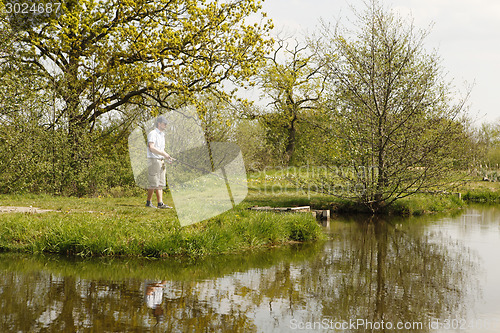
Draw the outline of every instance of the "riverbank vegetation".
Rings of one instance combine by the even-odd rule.
[[[60,275],[74,274],[84,279],[120,281],[130,279],[142,279],[146,275],[150,279],[166,279],[189,280],[195,278],[200,280],[219,278],[228,274],[234,273],[235,269],[239,271],[245,271],[270,267],[283,262],[296,263],[315,257],[322,248],[322,244],[318,242],[310,242],[278,247],[254,249],[250,251],[244,251],[238,254],[226,256],[204,256],[202,260],[166,260],[138,257],[119,258],[112,256],[86,258],[41,254],[0,253],[0,270],[16,271],[28,273],[38,271],[42,269]]]
[[[122,198],[60,198],[48,196],[32,196],[28,199],[24,198],[3,196],[2,200],[3,204],[23,202],[41,208],[58,210],[39,214],[23,213],[6,213],[0,215],[0,249],[4,251],[14,251],[34,253],[54,253],[81,256],[130,256],[163,257],[171,256],[194,257],[205,255],[241,252],[246,250],[298,242],[317,241],[325,238],[320,227],[313,216],[305,213],[289,214],[250,211],[242,207],[222,214],[209,220],[186,227],[181,227],[173,210],[150,209],[143,207],[143,198],[136,197]]]
[[[144,208],[144,196],[123,195],[121,188],[95,197],[67,197],[31,194],[17,195],[0,195],[2,206],[34,207],[52,211],[44,213],[0,213],[0,250],[30,253],[53,253],[76,256],[192,257],[218,254],[235,253],[293,243],[318,242],[327,238],[316,219],[309,213],[277,213],[252,211],[247,208],[254,206],[292,207],[309,205],[314,209],[328,209],[334,215],[370,213],[363,205],[354,206],[351,202],[320,193],[309,191],[305,188],[293,187],[293,183],[281,176],[283,170],[252,174],[249,180],[250,194],[237,208],[203,222],[181,228],[174,211]],[[500,203],[500,187],[498,183],[476,181],[470,182],[458,189],[456,193],[422,193],[399,200],[386,211],[386,215],[416,216],[424,214],[454,211],[463,208],[469,203]],[[173,204],[167,192],[168,203]]]

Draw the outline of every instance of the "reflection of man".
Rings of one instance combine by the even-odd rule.
[[[152,309],[153,314],[157,320],[157,324],[162,322],[164,318],[163,309],[161,306],[163,297],[163,291],[166,285],[166,281],[155,282],[149,281],[151,282],[146,282],[145,295],[145,301],[147,306]]]
[[[157,202],[158,208],[171,208],[171,207],[163,203],[162,192],[163,188],[166,184],[165,175],[165,164],[164,166],[165,158],[170,164],[174,159],[164,151],[165,147],[165,138],[164,131],[168,122],[164,116],[158,116],[155,122],[155,128],[148,134],[147,141],[148,139],[147,147],[148,169],[148,182],[149,184],[147,198],[146,207],[156,208],[151,202],[153,194],[156,191]]]

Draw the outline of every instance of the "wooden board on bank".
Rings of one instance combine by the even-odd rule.
[[[274,207],[266,206],[262,207],[254,206],[255,207],[250,207],[251,210],[262,211],[286,212],[311,212],[311,210],[310,206],[290,207]]]

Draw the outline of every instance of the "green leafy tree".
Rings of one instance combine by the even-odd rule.
[[[478,141],[478,145],[480,149],[482,164],[488,165],[490,167],[497,167],[498,164],[500,164],[500,125],[491,123],[487,123],[483,124],[476,135]]]
[[[429,32],[419,30],[383,7],[378,1],[372,1],[365,12],[358,15],[358,30],[350,31],[337,26],[333,29],[325,24],[321,40],[318,44],[330,78],[329,92],[331,103],[331,115],[334,126],[333,131],[327,131],[338,139],[343,153],[334,166],[341,169],[336,175],[343,186],[347,186],[350,190],[342,192],[341,196],[365,205],[373,212],[378,212],[399,199],[421,191],[441,189],[452,184],[453,168],[467,166],[470,153],[468,146],[468,126],[465,117],[467,94],[460,98],[446,81],[437,54],[425,52],[424,41]]]
[[[265,36],[272,25],[263,17],[259,23],[248,24],[244,21],[251,15],[259,13],[261,6],[258,0],[210,1],[180,0],[137,1],[91,0],[73,1],[63,1],[59,12],[31,25],[16,25],[21,21],[4,18],[2,23],[16,32],[13,46],[9,54],[11,61],[20,61],[37,67],[39,77],[44,79],[44,85],[38,88],[55,91],[55,106],[53,120],[45,129],[64,128],[67,133],[67,142],[63,144],[69,152],[70,168],[66,173],[68,182],[89,165],[97,141],[101,139],[98,128],[100,123],[106,125],[105,119],[120,120],[122,125],[131,123],[148,109],[154,115],[159,111],[149,106],[175,107],[172,101],[186,101],[201,92],[216,91],[220,94],[232,95],[225,92],[222,86],[227,80],[237,84],[243,83],[255,73],[270,42]]]
[[[271,111],[260,116],[261,121],[267,129],[269,142],[281,149],[283,156],[283,164],[287,165],[301,162],[295,156],[300,134],[306,130],[308,122],[313,114],[318,111],[325,87],[326,78],[321,70],[325,64],[316,61],[314,50],[305,45],[301,45],[298,41],[291,42],[281,38],[276,43],[276,47],[273,53],[267,57],[267,65],[260,76],[263,93],[266,98],[270,99]]]
[[[43,163],[39,163],[45,152],[43,148],[47,136],[39,124],[48,120],[43,112],[46,111],[47,94],[42,91],[35,89],[40,82],[36,75],[36,70],[32,67],[24,65],[18,62],[9,61],[8,55],[13,49],[13,32],[0,22],[0,191],[4,192],[24,190],[34,183],[41,187],[44,179],[35,179],[48,170]]]

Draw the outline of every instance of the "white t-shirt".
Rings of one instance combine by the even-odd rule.
[[[163,297],[163,287],[159,286],[161,287],[152,287],[153,290],[151,294],[147,294],[145,298],[145,301],[148,307],[153,309],[160,305],[161,305]]]
[[[147,148],[147,157],[150,158],[163,159],[164,157],[160,155],[154,153],[150,151],[149,146],[150,143],[152,142],[157,150],[164,151],[165,147],[165,137],[164,133],[157,128],[153,129],[148,135],[147,139],[148,143]]]

